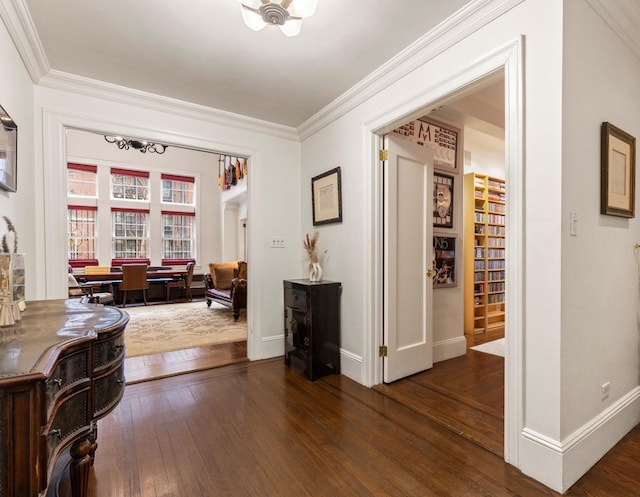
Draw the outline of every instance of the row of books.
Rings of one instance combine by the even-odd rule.
[[[491,235],[504,236],[505,234],[505,227],[503,226],[488,226],[488,234]]]
[[[500,280],[504,280],[505,278],[505,271],[490,271],[488,274],[487,279],[490,281]]]
[[[504,302],[505,298],[505,297],[504,293],[498,293],[496,294],[489,294],[487,297],[487,302],[490,304],[496,303],[500,303]]]
[[[504,224],[505,222],[505,216],[500,214],[490,214],[488,215],[489,223],[492,224]]]
[[[485,219],[485,214],[482,212],[477,212],[476,210],[475,215],[475,222],[478,223],[484,223]]]
[[[498,259],[492,260],[494,259],[486,261],[488,262],[488,269],[504,269],[505,267],[505,263],[504,259]]]
[[[489,248],[488,251],[488,257],[493,259],[496,258],[504,258],[505,254],[505,249],[503,248]]]
[[[505,205],[501,203],[489,202],[489,211],[499,213],[504,213],[505,211]]]
[[[503,282],[495,282],[491,283],[488,283],[488,288],[489,292],[504,292],[505,288],[505,283]]]
[[[505,238],[497,238],[490,237],[487,241],[488,246],[493,247],[505,247]]]
[[[505,189],[505,183],[501,181],[498,181],[490,179],[488,181],[488,187],[490,188],[499,190],[504,191]]]
[[[484,258],[485,254],[485,248],[483,247],[475,247],[474,250],[474,258],[478,259],[483,258]]]

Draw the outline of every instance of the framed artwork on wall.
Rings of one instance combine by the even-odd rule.
[[[341,171],[339,166],[333,169],[312,178],[312,200],[313,222],[314,226],[318,225],[342,222],[341,185]]]
[[[601,214],[630,218],[635,217],[635,138],[608,122],[603,122],[601,128]]]
[[[432,150],[434,154],[434,168],[456,174],[461,170],[461,146],[462,147],[460,130],[456,127],[439,122],[431,119],[422,118],[410,122],[395,129],[393,133],[403,138],[413,141],[419,145],[428,148]]]
[[[14,193],[17,189],[17,125],[0,105],[0,121],[2,125],[0,128],[0,188]]]
[[[433,224],[434,228],[453,228],[453,205],[454,183],[454,177],[452,176],[435,171],[433,176],[434,180],[433,211]]]
[[[433,288],[455,287],[457,285],[456,278],[456,243],[457,235],[438,235],[434,234],[433,239],[434,256],[433,267],[436,272],[433,278]]]

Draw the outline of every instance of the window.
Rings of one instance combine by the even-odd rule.
[[[97,195],[97,167],[95,166],[71,163],[68,163],[67,180],[67,185],[68,195],[75,196],[91,197],[95,198]]]
[[[193,224],[195,213],[187,213],[162,211],[163,233],[163,260],[174,260],[193,259],[194,234]]]
[[[188,177],[165,174],[161,174],[162,184],[162,202],[167,203],[193,205],[194,201],[194,185],[195,179],[192,177]]]
[[[93,207],[79,206],[74,206],[70,205],[68,208],[68,220],[67,224],[68,228],[68,260],[88,261],[96,259],[95,247],[96,241],[96,218],[97,208]]]
[[[127,170],[111,168],[111,180],[112,198],[117,199],[138,200],[149,201],[149,172]]]
[[[112,208],[112,222],[113,232],[112,236],[113,244],[113,259],[144,259],[148,258],[149,232],[149,210],[141,210]]]

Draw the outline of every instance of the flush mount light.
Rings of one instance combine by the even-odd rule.
[[[286,36],[295,36],[299,34],[301,29],[302,19],[310,16],[314,14],[317,4],[317,0],[282,0],[278,1],[262,0],[238,0],[241,5],[243,19],[249,28],[256,31],[263,29],[267,25],[277,25]]]
[[[109,136],[105,135],[104,137],[107,142],[117,144],[118,148],[121,149],[127,150],[131,148],[138,150],[142,153],[147,153],[145,152],[163,154],[168,146],[167,145],[154,143],[144,140],[133,139],[120,136]]]

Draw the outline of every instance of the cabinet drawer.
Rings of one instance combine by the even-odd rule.
[[[120,367],[105,376],[95,380],[93,416],[96,418],[101,417],[115,407],[122,396],[125,387],[124,372],[124,366],[122,363]]]
[[[125,352],[124,339],[123,333],[120,333],[107,340],[96,343],[94,347],[94,362],[93,369],[97,370],[114,363],[121,359]]]
[[[82,350],[63,357],[55,367],[50,377],[46,380],[45,385],[48,410],[51,408],[58,394],[67,387],[77,384],[89,378],[88,357],[89,350]]]
[[[285,287],[284,292],[284,305],[291,308],[298,309],[302,311],[306,311],[308,306],[307,296],[307,292],[305,291],[289,287]]]
[[[47,435],[47,445],[49,456],[48,460],[51,460],[51,456],[59,445],[69,438],[74,436],[84,430],[88,430],[90,425],[89,402],[89,390],[86,389],[75,394],[62,402],[57,408],[49,429]]]

